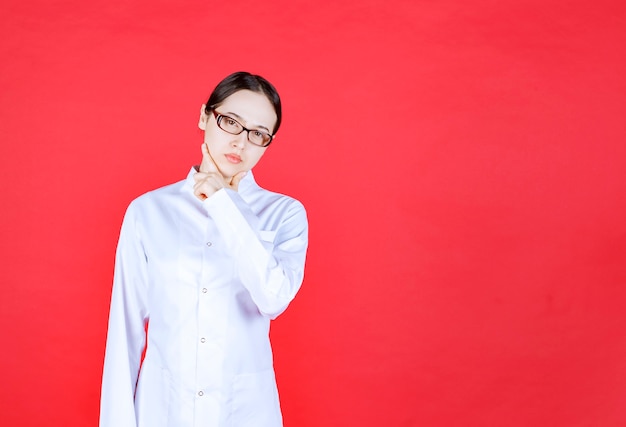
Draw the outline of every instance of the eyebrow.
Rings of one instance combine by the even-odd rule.
[[[228,113],[223,113],[223,115],[231,115],[238,119],[242,121],[246,121],[244,118],[233,112],[226,112]],[[257,125],[259,126],[255,126],[255,128],[259,129],[261,128],[266,130],[268,134],[272,134],[271,133],[268,128],[262,125]]]

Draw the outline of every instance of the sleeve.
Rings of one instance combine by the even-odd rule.
[[[100,427],[136,427],[136,420],[134,404],[134,395],[143,351],[146,339],[146,325],[148,320],[147,299],[147,263],[140,237],[137,230],[133,204],[130,205],[126,213],[122,226],[116,253],[115,266],[102,383],[100,413]]]
[[[305,260],[308,241],[308,226],[306,212],[303,205],[295,199],[287,199],[287,205],[280,208],[280,218],[274,232],[267,230],[259,230],[258,219],[247,204],[236,191],[221,189],[203,202],[210,216],[216,223],[226,241],[227,249],[237,261],[238,275],[261,313],[273,319],[282,313],[295,296],[303,281]]]

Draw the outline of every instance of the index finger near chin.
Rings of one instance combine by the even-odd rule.
[[[199,170],[201,172],[218,172],[218,169],[213,160],[208,150],[206,143],[203,143],[201,148],[203,155],[201,164]]]

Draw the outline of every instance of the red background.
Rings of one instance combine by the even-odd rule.
[[[285,111],[283,128],[255,172],[263,186],[295,196],[307,206],[311,230],[306,278],[301,293],[272,329],[277,374],[286,426],[626,426],[626,289],[625,8],[621,1],[440,1],[378,0],[323,3],[299,1],[32,1],[4,0],[0,8],[0,176],[2,180],[0,220],[1,426],[96,426],[114,251],[124,210],[134,196],[185,177],[190,165],[199,162],[198,110],[218,80],[240,68],[267,76],[281,92]]]

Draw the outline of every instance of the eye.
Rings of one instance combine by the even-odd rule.
[[[258,130],[255,130],[250,132],[249,139],[256,144],[261,146],[265,146],[266,143],[270,140],[270,136],[266,133]]]
[[[230,126],[236,126],[237,124],[237,122],[235,120],[228,117],[225,117],[226,121],[226,124]]]

